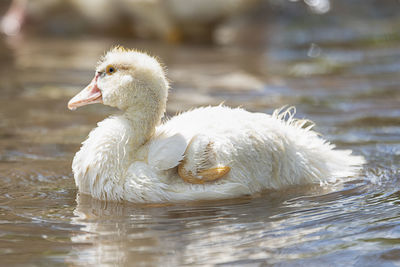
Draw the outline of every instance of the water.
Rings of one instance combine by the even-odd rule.
[[[72,112],[66,109],[67,100],[91,80],[96,61],[116,40],[92,37],[71,39],[28,37],[1,41],[0,104],[0,266],[25,265],[33,266],[54,265],[83,266],[116,265],[137,266],[216,265],[263,266],[273,264],[279,266],[327,265],[388,266],[400,265],[400,193],[399,189],[400,131],[400,56],[398,27],[400,20],[395,13],[397,2],[382,6],[364,5],[352,0],[350,5],[331,4],[338,9],[323,15],[311,15],[297,7],[285,9],[285,16],[278,12],[282,7],[275,5],[276,15],[257,31],[266,39],[262,44],[246,43],[238,46],[168,45],[152,42],[118,40],[122,44],[150,51],[160,57],[168,67],[168,76],[173,82],[168,107],[169,115],[194,106],[224,103],[234,106],[241,105],[250,110],[268,112],[285,104],[296,105],[299,117],[309,118],[317,124],[317,130],[339,147],[351,149],[369,161],[359,176],[332,186],[311,185],[279,191],[268,191],[256,197],[213,202],[155,205],[138,205],[126,203],[105,203],[77,193],[71,173],[71,161],[81,142],[96,123],[116,110],[95,104]]]

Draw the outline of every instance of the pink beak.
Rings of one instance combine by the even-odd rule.
[[[68,108],[71,110],[75,110],[76,108],[90,104],[99,103],[103,103],[102,96],[102,94],[97,85],[97,80],[100,74],[98,72],[89,85],[71,99],[68,103]]]

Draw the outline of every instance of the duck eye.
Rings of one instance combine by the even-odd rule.
[[[112,74],[117,70],[112,66],[110,65],[108,66],[107,66],[106,70],[107,74],[111,75]]]

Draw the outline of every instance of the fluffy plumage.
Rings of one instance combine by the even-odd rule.
[[[311,183],[323,183],[354,175],[365,161],[361,156],[353,156],[349,150],[335,150],[333,145],[321,138],[312,128],[312,124],[305,120],[294,120],[294,109],[278,110],[271,115],[260,113],[252,113],[240,108],[231,108],[224,106],[198,108],[181,114],[161,124],[160,121],[165,109],[168,90],[168,84],[162,68],[156,60],[147,55],[134,51],[125,51],[119,48],[109,52],[99,64],[96,76],[89,89],[98,88],[101,92],[104,104],[118,107],[124,111],[123,115],[110,117],[101,122],[90,134],[75,157],[72,165],[75,181],[80,191],[99,199],[108,200],[125,200],[142,203],[167,202],[230,198],[257,193],[265,189],[279,189],[287,186]],[[202,184],[190,184],[181,179],[177,173],[177,166],[184,160],[186,170],[191,171],[219,166],[228,166],[232,169],[226,176],[214,182]],[[75,98],[69,102],[69,108],[74,108],[82,104]],[[109,65],[115,67],[115,73],[103,75]]]

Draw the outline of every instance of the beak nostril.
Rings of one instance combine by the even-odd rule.
[[[92,86],[90,92],[90,93],[94,94],[95,93],[101,93],[101,92],[98,87],[96,81]]]

